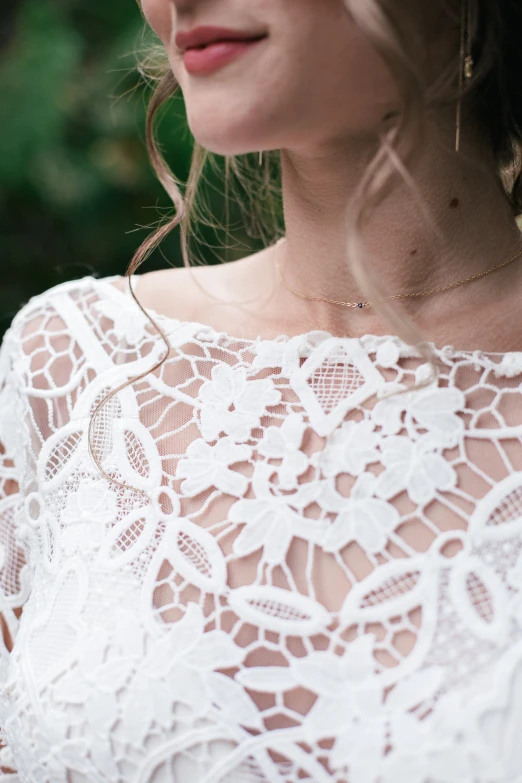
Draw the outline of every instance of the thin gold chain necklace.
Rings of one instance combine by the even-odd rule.
[[[512,263],[522,255],[522,249],[517,254],[508,260],[489,269],[465,279],[443,287],[420,292],[392,295],[380,301],[384,302],[394,299],[412,297],[418,297],[441,292],[449,290],[485,276]],[[287,289],[301,298],[311,300],[322,301],[347,307],[352,307],[363,308],[372,306],[372,302],[348,302],[335,300],[322,297],[314,297],[303,294],[290,287],[283,278],[277,252],[276,254],[276,264],[281,282]]]

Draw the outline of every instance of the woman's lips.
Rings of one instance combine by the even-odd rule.
[[[194,75],[210,73],[218,69],[261,42],[265,37],[252,40],[241,40],[219,41],[214,42],[202,47],[188,49],[184,52],[183,61],[187,72]]]

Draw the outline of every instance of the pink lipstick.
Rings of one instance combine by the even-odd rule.
[[[210,73],[218,69],[260,43],[268,35],[207,26],[195,28],[188,32],[179,32],[176,36],[176,44],[183,53],[183,59],[186,71],[194,75]]]

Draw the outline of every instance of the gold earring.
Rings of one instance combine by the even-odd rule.
[[[455,150],[458,152],[460,148],[461,123],[462,95],[463,78],[467,80],[472,79],[474,68],[474,62],[472,54],[471,15],[470,4],[471,0],[461,0],[461,32],[460,49],[459,72],[459,92],[457,106],[456,133]]]

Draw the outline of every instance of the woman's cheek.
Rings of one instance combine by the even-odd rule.
[[[172,14],[170,0],[142,0],[142,9],[146,19],[152,29],[165,45],[170,41],[172,26]]]

